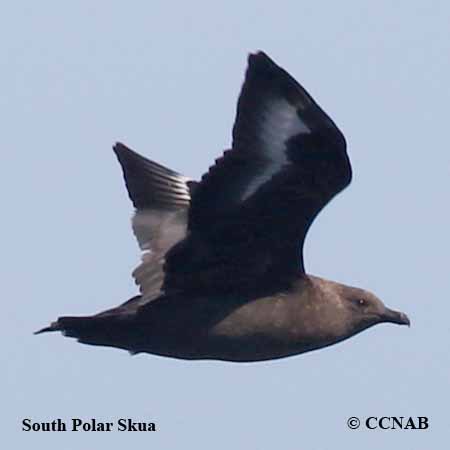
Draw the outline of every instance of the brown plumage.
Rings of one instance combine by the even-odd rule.
[[[62,317],[42,331],[60,331],[84,343],[124,348],[133,353],[145,352],[187,359],[219,359],[235,361],[255,361],[284,357],[323,347],[343,340],[377,323],[386,322],[410,324],[405,314],[388,309],[376,296],[364,290],[307,275],[304,268],[303,245],[309,227],[322,208],[351,181],[351,170],[344,137],[334,123],[295,80],[263,53],[250,55],[245,81],[239,98],[231,148],[220,157],[198,183],[139,155],[122,144],[116,144],[114,149],[122,167],[129,195],[136,209],[132,227],[143,251],[142,263],[133,273],[141,293],[120,306],[89,317]]]

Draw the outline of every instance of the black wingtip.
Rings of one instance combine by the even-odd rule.
[[[122,150],[124,148],[126,148],[126,146],[122,143],[118,141],[113,145],[113,150],[116,154]]]
[[[249,54],[248,59],[249,64],[259,63],[263,63],[267,64],[267,63],[271,64],[275,64],[274,61],[263,51],[259,50],[257,51]]]
[[[286,75],[291,76],[283,69],[270,57],[263,51],[257,51],[257,52],[249,54],[248,61],[248,66],[249,70],[260,72],[277,73],[281,72]]]
[[[289,100],[298,107],[298,104],[304,108],[315,103],[309,94],[288,72],[281,67],[263,51],[249,54],[248,61],[248,65],[246,73],[246,83],[243,85],[251,83],[259,86],[262,92],[268,89]]]
[[[181,174],[141,155],[124,144],[120,142],[115,142],[117,143],[113,146],[113,150],[117,157],[121,165],[125,175],[127,171],[132,170],[132,171],[146,169],[153,173],[168,177],[183,178]]]
[[[176,208],[189,206],[190,198],[191,186],[187,184],[189,179],[174,171],[164,166],[142,156],[118,141],[113,147],[115,153],[122,168],[123,174],[130,199],[137,210],[147,209]]]
[[[143,157],[124,144],[118,141],[113,146],[113,150],[117,157],[121,165],[125,162],[131,160],[138,160]]]
[[[255,92],[266,92],[270,90],[276,95],[282,96],[298,109],[301,110],[303,115],[308,115],[309,124],[312,128],[317,129],[326,130],[329,138],[336,144],[340,146],[344,153],[346,149],[346,144],[345,137],[331,118],[322,109],[303,86],[284,69],[274,61],[263,51],[259,51],[249,55],[245,82],[243,88],[243,94],[247,84],[248,85],[260,86]]]
[[[121,155],[138,155],[137,153],[132,150],[120,141],[117,141],[113,146],[113,150],[119,159]]]

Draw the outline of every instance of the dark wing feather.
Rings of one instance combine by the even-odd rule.
[[[350,183],[351,171],[344,137],[337,127],[299,83],[261,52],[249,57],[249,65],[239,100],[233,134],[233,145],[203,177],[192,200],[188,219],[189,237],[182,245],[176,246],[168,259],[166,288],[226,290],[242,290],[244,285],[271,284],[291,279],[299,270],[304,271],[302,249],[307,230],[315,217],[330,199]]]
[[[138,306],[160,296],[164,275],[163,267],[166,253],[172,246],[185,237],[187,225],[187,212],[189,207],[191,192],[196,183],[178,173],[145,158],[120,143],[116,143],[114,149],[122,168],[129,196],[136,209],[132,222],[133,230],[140,246],[143,251],[142,262],[134,271],[133,275],[140,288],[141,296],[130,299],[134,306]]]

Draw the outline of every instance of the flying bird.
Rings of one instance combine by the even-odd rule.
[[[316,216],[329,201],[350,183],[352,174],[343,134],[301,85],[263,52],[249,55],[245,79],[237,105],[237,112],[232,134],[232,145],[197,182],[141,156],[121,143],[115,145],[114,150],[121,165],[129,196],[135,208],[132,226],[143,253],[141,264],[132,272],[141,293],[121,305],[91,316],[79,317],[63,316],[39,332],[58,331],[83,343],[125,349],[134,354],[141,352],[184,359],[214,359],[241,362],[269,360],[303,353],[342,341],[374,325],[385,322],[410,325],[406,314],[388,308],[373,293],[307,274],[303,259],[303,246],[308,229]]]

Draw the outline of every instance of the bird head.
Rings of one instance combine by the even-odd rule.
[[[341,304],[348,314],[350,326],[354,327],[356,333],[357,332],[379,323],[392,323],[402,325],[410,325],[410,321],[408,317],[405,313],[388,308],[377,296],[370,292],[363,289],[346,286],[342,286],[341,295]]]

